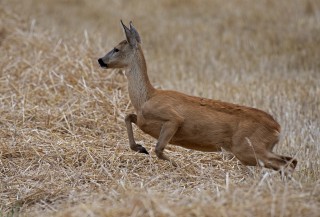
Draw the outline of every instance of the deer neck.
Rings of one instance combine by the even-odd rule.
[[[128,86],[129,96],[134,107],[137,112],[150,97],[155,90],[153,86],[151,84],[148,77],[146,62],[141,48],[140,46],[137,50],[133,61],[129,67],[129,69],[128,73],[126,73],[128,80]]]

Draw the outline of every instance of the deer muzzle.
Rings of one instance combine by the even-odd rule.
[[[105,63],[104,62],[101,57],[100,59],[99,57],[98,62],[102,68],[108,68],[108,65]]]

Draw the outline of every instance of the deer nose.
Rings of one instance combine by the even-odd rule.
[[[107,64],[104,63],[101,57],[100,59],[99,57],[98,62],[102,68],[107,68]]]

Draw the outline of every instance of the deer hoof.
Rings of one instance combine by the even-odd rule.
[[[139,145],[138,144],[137,151],[139,153],[143,153],[149,155],[149,153],[143,146]]]

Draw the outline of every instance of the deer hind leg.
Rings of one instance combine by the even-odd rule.
[[[239,143],[233,143],[231,150],[231,151],[241,163],[247,166],[254,166],[258,165],[259,161],[259,160],[257,157],[257,155],[250,142],[249,142],[244,139],[244,140]]]
[[[292,158],[292,157],[283,156],[275,154],[275,153],[270,152],[266,154],[265,154],[263,162],[264,162],[265,166],[265,167],[273,169],[281,172],[281,175],[283,171],[284,173],[285,174],[291,174],[294,170],[297,164],[297,160]]]
[[[268,147],[274,146],[277,141],[278,143],[278,138],[276,138],[272,141],[272,145],[267,144],[264,142],[258,140],[260,139],[253,136],[248,137],[250,138],[245,137],[232,146],[232,153],[245,165],[250,166],[254,166],[258,165],[275,170],[280,171],[284,170],[286,173],[292,173],[297,164],[297,161],[291,157],[281,156],[274,153]]]
[[[133,114],[130,114],[125,117],[125,120],[128,136],[130,148],[134,151],[141,153],[149,154],[147,150],[142,146],[138,144],[136,144],[133,133],[132,127],[132,123],[137,124],[137,115]]]
[[[293,172],[297,164],[297,160],[291,157],[279,155],[272,152],[273,147],[277,144],[279,140],[277,135],[273,140],[269,140],[271,141],[266,143],[267,150],[260,153],[259,154],[265,167],[273,169],[278,171],[283,172],[286,174],[291,173]]]
[[[170,161],[173,166],[177,166],[177,164],[172,160],[170,160],[168,156],[164,154],[164,150],[166,146],[175,134],[180,126],[181,123],[178,121],[168,121],[164,123],[161,129],[158,141],[155,148],[155,152],[158,158],[161,158],[159,159]]]

